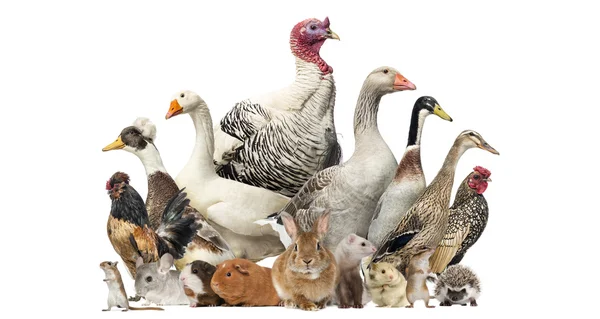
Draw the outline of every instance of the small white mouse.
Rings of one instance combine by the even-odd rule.
[[[104,271],[105,275],[104,282],[106,282],[109,290],[108,301],[107,299],[108,309],[102,309],[102,311],[110,311],[114,307],[123,308],[122,311],[135,310],[165,310],[157,307],[150,307],[138,308],[129,306],[128,299],[123,284],[121,275],[117,267],[117,262],[104,261],[100,264],[100,268]]]
[[[339,308],[362,308],[367,301],[364,292],[363,280],[360,275],[360,265],[363,258],[371,255],[376,251],[376,247],[369,241],[355,234],[350,234],[340,242],[336,248],[334,255],[340,272],[340,281],[336,288],[336,299]]]

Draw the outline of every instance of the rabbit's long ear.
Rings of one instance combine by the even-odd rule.
[[[292,239],[293,240],[295,239],[297,235],[298,229],[293,217],[289,214],[286,212],[282,212],[281,211],[280,216],[283,222],[285,229],[288,234]]]
[[[330,214],[330,210],[326,210],[320,215],[314,223],[313,225],[313,229],[312,230],[317,233],[320,238],[324,237],[328,231]]]
[[[160,260],[158,270],[161,273],[166,273],[169,271],[173,264],[173,257],[171,254],[167,253],[160,258]]]

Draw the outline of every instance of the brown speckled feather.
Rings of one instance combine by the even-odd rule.
[[[421,163],[420,146],[413,146],[413,148],[406,151],[401,160],[397,168],[394,179],[397,182],[405,180],[419,180],[423,175],[422,165]]]
[[[152,230],[145,227],[145,229],[132,223],[117,219],[110,215],[108,219],[107,228],[108,236],[111,243],[116,252],[120,255],[132,277],[135,278],[136,270],[136,261],[139,254],[130,241],[130,237],[132,233],[138,246],[139,251],[144,258],[144,263],[154,262],[158,260],[158,252],[156,246],[156,235]]]
[[[157,171],[148,176],[148,192],[146,200],[146,208],[148,213],[150,226],[156,230],[160,225],[164,211],[168,203],[177,193],[179,189],[174,181],[169,174],[159,171]]]

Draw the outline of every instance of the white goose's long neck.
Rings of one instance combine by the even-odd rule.
[[[134,153],[141,161],[146,171],[146,175],[149,176],[154,173],[158,171],[166,173],[166,169],[163,164],[161,157],[157,149],[154,144],[148,143],[148,145],[142,150],[134,152]]]
[[[212,119],[209,111],[207,107],[199,108],[189,113],[190,116],[194,124],[196,132],[196,137],[195,144],[189,164],[190,163],[195,166],[198,171],[200,171],[202,176],[198,176],[198,178],[212,177],[216,175],[213,161],[214,147],[214,138],[212,124]]]
[[[363,147],[367,146],[376,140],[381,138],[377,123],[377,117],[379,105],[382,95],[374,92],[367,87],[363,87],[359,96],[354,116],[355,152],[360,151]]]

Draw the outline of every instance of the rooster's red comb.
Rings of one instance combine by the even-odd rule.
[[[476,166],[473,170],[481,174],[485,178],[486,178],[490,177],[491,173],[488,169],[485,168],[480,166]]]
[[[105,185],[106,190],[111,190],[112,188],[110,182],[110,181],[109,179],[106,183],[106,187]]]

